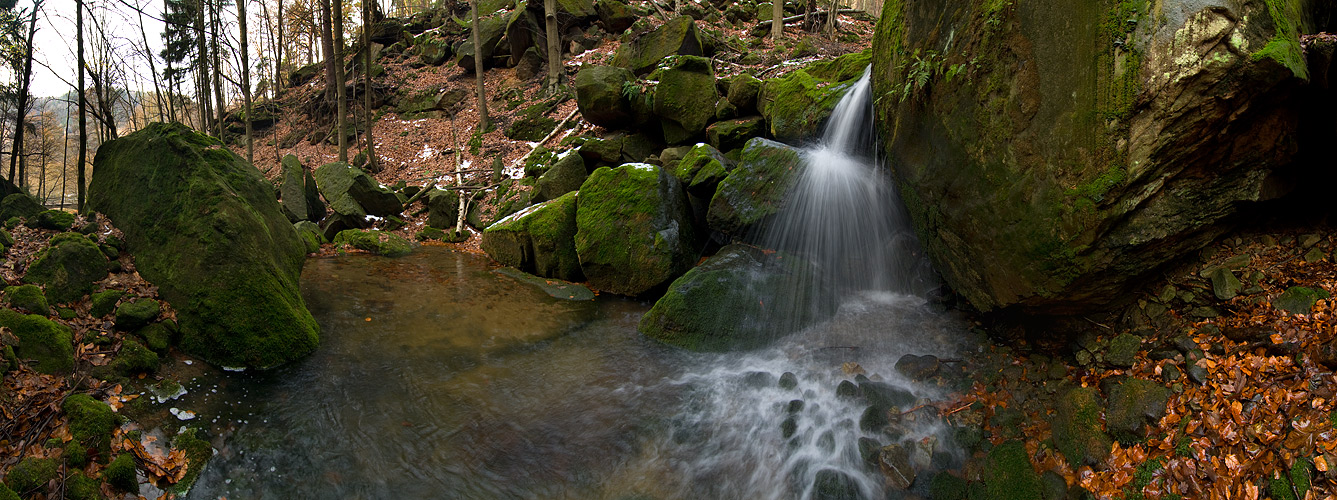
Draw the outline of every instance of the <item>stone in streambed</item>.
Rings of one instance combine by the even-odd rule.
[[[657,166],[645,164],[625,164],[616,168],[603,167],[595,170],[582,185],[577,199],[575,247],[582,270],[593,287],[614,293],[634,296],[664,286],[690,268],[697,256],[696,237],[687,200],[677,179]]]
[[[578,282],[584,277],[575,244],[577,229],[577,208],[579,192],[568,192],[553,200],[528,207],[489,226],[483,233],[480,245],[483,251],[502,264],[540,276]]]

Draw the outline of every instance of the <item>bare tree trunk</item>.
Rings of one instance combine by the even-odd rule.
[[[200,132],[208,133],[210,128],[210,118],[212,114],[210,103],[212,98],[209,86],[209,61],[204,20],[205,18],[206,0],[198,0],[195,24],[197,35],[197,42],[196,87],[200,118],[199,128]]]
[[[321,46],[325,61],[326,85],[326,101],[333,106],[337,97],[334,48],[333,39],[333,22],[331,2],[340,0],[319,0],[321,7]]]
[[[244,111],[243,119],[245,130],[245,135],[247,158],[247,162],[253,164],[254,160],[252,118],[251,82],[250,78],[248,36],[248,25],[245,5],[248,0],[237,0],[237,5],[239,25],[239,39],[241,56],[242,76],[242,88]]]
[[[486,132],[490,125],[490,119],[488,113],[485,90],[483,53],[480,41],[479,32],[480,25],[478,9],[478,0],[472,0],[472,23],[471,36],[475,54],[474,54],[476,77],[476,91],[478,111],[478,118],[477,133],[482,134]]]
[[[364,82],[364,105],[366,154],[368,159],[367,169],[374,172],[380,172],[380,166],[376,156],[373,134],[373,125],[374,115],[372,107],[373,102],[372,89],[372,52],[371,48],[372,4],[372,0],[363,0],[362,24],[363,32],[364,64],[363,72],[365,77]]]
[[[156,102],[159,119],[160,122],[165,120],[164,107],[162,92],[159,82],[153,52],[148,43],[143,20],[143,10],[136,9],[138,15],[142,41],[147,59],[150,67],[152,82],[155,89]]]
[[[69,150],[68,143],[70,134],[68,134],[70,114],[70,104],[67,100],[66,105],[66,114],[64,126],[62,129],[62,134],[64,138],[63,156],[61,174],[61,195],[60,208],[64,210],[66,197],[68,170],[68,162]]]
[[[85,64],[83,32],[83,10],[84,0],[76,0],[76,21],[77,45],[78,87],[77,92],[79,103],[79,152],[77,160],[77,211],[83,212],[85,199],[85,166],[87,151],[87,136],[86,107],[84,73]]]
[[[830,35],[835,33],[837,27],[839,6],[839,0],[832,0],[828,12],[827,18],[826,33]]]
[[[221,138],[223,133],[226,104],[221,75],[223,68],[220,52],[219,34],[221,30],[220,6],[221,0],[215,0],[210,10],[211,24],[212,28],[211,45],[213,65],[213,85],[216,103],[215,110],[216,115],[215,128],[215,136]]]
[[[556,18],[556,0],[544,0],[545,18],[545,27],[547,34],[548,74],[547,85],[548,90],[554,95],[558,92],[562,68],[560,42],[560,35]]]
[[[772,13],[771,32],[773,44],[778,45],[783,35],[783,24],[784,12],[783,8],[784,0],[772,0],[773,6]]]
[[[275,24],[277,28],[277,34],[275,46],[276,55],[275,58],[275,84],[274,97],[277,98],[278,89],[283,88],[286,78],[283,68],[284,42],[286,39],[284,35],[283,9],[283,0],[278,0],[276,13],[277,21]]]
[[[15,170],[23,151],[24,125],[26,116],[29,93],[29,88],[32,71],[33,52],[33,42],[36,30],[36,21],[37,13],[41,6],[41,0],[37,0],[33,6],[28,35],[26,41],[24,64],[24,70],[15,112],[16,118],[16,125],[11,152],[11,160],[9,176],[10,180],[14,182]],[[23,186],[27,185],[26,176],[21,176],[17,185]]]
[[[347,112],[346,77],[344,73],[344,58],[343,17],[342,0],[332,0],[333,16],[331,22],[333,30],[333,35],[336,88],[336,111],[338,115],[336,122],[338,142],[338,162],[348,162],[347,119]]]

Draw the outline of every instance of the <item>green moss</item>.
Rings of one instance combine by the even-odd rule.
[[[1083,465],[1098,464],[1104,460],[1112,443],[1102,430],[1100,421],[1101,403],[1097,391],[1093,388],[1074,388],[1062,396],[1057,405],[1057,414],[1052,423],[1054,443],[1075,470]]]
[[[852,81],[836,84],[829,84],[814,77],[805,70],[800,69],[780,78],[765,80],[757,105],[769,124],[771,134],[779,140],[803,140],[815,136],[840,99],[852,85]]]
[[[62,405],[62,409],[70,418],[70,432],[74,439],[85,447],[97,449],[100,454],[107,454],[110,450],[110,441],[113,432],[119,424],[119,419],[108,405],[85,394],[75,394],[68,397]]]
[[[802,167],[802,159],[797,149],[758,137],[749,141],[744,147],[738,164],[718,185],[711,199],[707,215],[707,223],[711,229],[733,236],[744,236],[754,227],[779,211],[789,191],[797,180],[797,173]]]
[[[159,366],[159,356],[154,352],[137,341],[128,339],[123,341],[122,346],[115,359],[110,366],[118,373],[125,376],[130,376],[142,373],[155,373]]]
[[[1123,491],[1125,500],[1140,500],[1144,498],[1143,489],[1151,483],[1164,468],[1164,460],[1157,458],[1138,464],[1135,470],[1132,481],[1124,487]]]
[[[87,449],[81,442],[75,440],[64,444],[63,450],[63,455],[68,465],[73,468],[83,468],[89,461]]]
[[[40,284],[44,286],[49,300],[58,304],[76,301],[94,290],[95,283],[108,275],[108,260],[96,243],[77,233],[62,233],[51,239],[49,248],[40,253],[23,278],[25,282]]]
[[[125,292],[120,290],[106,290],[94,293],[90,296],[90,315],[95,318],[101,318],[113,312],[118,302]]]
[[[139,484],[136,475],[136,467],[133,458],[130,454],[121,454],[109,463],[102,473],[103,479],[114,488],[124,491],[135,493],[139,493]]]
[[[931,498],[935,500],[966,500],[968,493],[968,484],[966,480],[953,475],[945,470],[934,475],[929,488]]]
[[[35,285],[22,285],[20,286],[9,286],[4,289],[6,302],[12,307],[45,316],[50,314],[50,310],[46,297],[41,288]]]
[[[116,307],[115,325],[118,329],[129,331],[135,331],[147,325],[159,316],[161,307],[157,300],[143,298],[125,302]]]
[[[1310,78],[1300,41],[1300,32],[1297,22],[1300,18],[1300,0],[1264,0],[1274,26],[1275,34],[1264,47],[1251,55],[1251,60],[1272,59],[1288,69],[1294,76],[1306,80]]]
[[[1290,469],[1274,473],[1269,479],[1269,491],[1274,500],[1303,500],[1311,485],[1311,472],[1312,462],[1307,458],[1302,457],[1295,460]]]
[[[376,254],[388,257],[399,257],[412,253],[413,248],[411,243],[397,234],[375,230],[365,230],[351,229],[338,232],[333,242],[336,246],[346,246]]]
[[[861,77],[864,71],[873,61],[873,50],[869,48],[861,52],[846,54],[833,59],[817,62],[805,69],[813,77],[823,81],[832,82],[838,82]]]
[[[177,484],[174,489],[183,494],[196,480],[209,459],[213,456],[214,450],[209,442],[197,436],[198,432],[196,429],[190,428],[179,433],[172,441],[172,449],[177,450],[183,450],[188,460],[187,474]]]
[[[86,476],[80,469],[72,472],[66,477],[64,485],[66,500],[97,500],[101,497],[99,489],[99,483],[96,479]]]
[[[1042,498],[1042,487],[1039,476],[1032,467],[1023,443],[1016,441],[1010,441],[994,447],[988,453],[984,480],[989,498],[996,500],[1030,500]]]
[[[575,244],[576,224],[577,193],[569,192],[553,200],[533,206],[519,213],[493,224],[484,231],[481,243],[482,249],[495,259],[506,265],[544,277],[575,281],[583,278]]]
[[[414,236],[419,241],[437,240],[438,241],[443,240],[446,236],[443,230],[431,227],[425,227]]]
[[[34,370],[50,374],[71,372],[74,366],[72,334],[69,328],[51,321],[43,316],[35,315],[24,315],[5,309],[0,311],[0,326],[8,327],[19,338],[20,344],[15,350],[19,358],[35,360]]]
[[[39,459],[31,457],[26,457],[8,470],[4,478],[5,484],[15,492],[24,493],[31,492],[43,487],[52,479],[56,477],[58,465],[54,459]]]
[[[627,164],[612,169],[604,167],[595,170],[581,187],[577,200],[575,248],[583,271],[594,287],[615,293],[635,295],[665,284],[687,270],[696,256],[695,233],[688,216],[686,200],[676,179],[658,167],[644,164]],[[655,238],[661,231],[671,233],[662,245],[655,245]]]
[[[33,219],[34,224],[38,228],[62,231],[69,230],[73,224],[75,219],[74,214],[58,210],[46,210],[37,214]]]
[[[6,485],[0,482],[0,500],[21,500],[20,496],[11,489]]]
[[[137,335],[144,340],[146,346],[151,350],[160,355],[165,355],[170,347],[173,335],[169,328],[162,323],[153,323],[138,330]]]

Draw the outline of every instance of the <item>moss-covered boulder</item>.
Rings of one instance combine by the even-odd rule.
[[[398,257],[412,253],[413,247],[412,243],[397,234],[376,230],[363,230],[351,229],[339,232],[333,240],[334,246],[346,246],[378,255],[389,257]]]
[[[495,67],[498,60],[497,56],[509,51],[509,47],[502,43],[508,23],[509,17],[506,12],[491,11],[498,13],[484,17],[479,20],[481,27],[478,34],[481,51],[475,50],[471,34],[466,36],[464,42],[459,45],[454,52],[453,57],[456,64],[467,72],[472,73],[475,69],[475,52],[481,53],[482,60],[485,68]],[[485,14],[488,10],[480,10],[480,15]]]
[[[711,200],[707,217],[708,226],[713,230],[736,236],[745,236],[759,223],[778,212],[783,205],[786,195],[797,181],[797,173],[802,167],[802,156],[798,149],[762,138],[753,138],[744,147],[738,164],[720,183]]]
[[[95,318],[100,318],[114,311],[118,301],[124,296],[125,292],[120,290],[105,290],[99,292],[93,293],[90,298],[90,315]]]
[[[796,142],[810,140],[817,137],[839,101],[854,84],[854,79],[833,83],[815,77],[802,68],[782,77],[766,80],[762,86],[757,105],[767,123],[769,135],[783,142]]]
[[[136,335],[144,341],[144,345],[157,354],[163,356],[167,354],[172,342],[173,334],[172,329],[162,322],[150,324],[136,331]]]
[[[282,171],[280,190],[281,206],[284,215],[293,223],[304,220],[311,221],[318,221],[325,216],[325,207],[319,196],[318,187],[310,171],[305,169],[296,156],[290,154],[283,157],[281,161]]]
[[[1128,298],[1154,269],[1204,246],[1225,230],[1232,215],[1256,209],[1257,203],[1284,193],[1270,176],[1298,159],[1303,147],[1329,148],[1299,132],[1305,111],[1315,103],[1304,90],[1309,73],[1299,42],[1301,35],[1322,30],[1323,2],[1194,0],[1086,2],[989,3],[967,7],[956,1],[887,2],[873,40],[873,99],[884,152],[924,247],[954,291],[982,311],[1011,307],[1063,314],[1101,309]]]
[[[311,352],[318,344],[318,326],[306,308],[297,283],[305,255],[303,245],[289,221],[281,213],[271,187],[256,169],[215,140],[178,125],[152,124],[137,132],[103,145],[98,152],[89,193],[90,207],[108,216],[124,234],[127,247],[136,258],[137,271],[159,288],[160,297],[171,303],[180,323],[183,350],[220,365],[272,368]]]
[[[637,18],[628,5],[620,0],[599,0],[596,6],[600,22],[608,33],[620,33],[633,25]]]
[[[135,376],[141,374],[151,374],[156,373],[160,365],[161,359],[158,354],[137,340],[128,339],[123,341],[115,359],[108,365],[115,374],[127,377]]]
[[[32,219],[46,209],[33,197],[23,193],[13,193],[4,197],[0,202],[0,220],[8,220],[12,218],[17,217],[24,219]]]
[[[34,360],[33,368],[39,372],[51,374],[68,373],[73,369],[74,363],[72,333],[68,327],[54,322],[43,316],[33,314],[25,315],[6,309],[0,309],[0,326],[7,327],[19,340],[19,344],[14,350],[20,359]]]
[[[124,331],[135,331],[147,325],[157,318],[161,310],[161,306],[157,300],[144,298],[125,302],[115,309],[115,327]]]
[[[1295,286],[1287,289],[1272,302],[1273,306],[1281,310],[1294,314],[1309,314],[1317,300],[1331,297],[1327,291],[1320,288],[1314,288],[1299,286]]]
[[[302,242],[306,253],[314,253],[319,251],[322,244],[327,243],[321,230],[318,225],[310,221],[300,221],[294,224],[294,228]]]
[[[4,478],[5,485],[15,492],[29,492],[43,487],[50,481],[56,477],[58,465],[55,459],[46,458],[42,459],[31,457],[26,457],[9,469]]]
[[[214,456],[214,450],[211,444],[197,435],[200,431],[193,429],[185,429],[172,439],[172,449],[184,451],[188,462],[186,475],[177,483],[177,489],[188,489],[197,480],[205,465]]]
[[[86,475],[80,470],[75,470],[67,476],[64,487],[65,491],[65,498],[68,500],[96,500],[100,499],[99,483],[97,480]],[[4,499],[1,494],[0,499]]]
[[[700,56],[709,56],[707,44],[703,44],[693,19],[687,16],[679,16],[656,28],[625,41],[619,46],[612,62],[613,66],[626,68],[638,74],[644,74],[657,66],[665,58],[674,54]]]
[[[713,146],[723,151],[730,151],[742,147],[752,138],[765,136],[768,132],[765,120],[761,117],[754,116],[736,119],[719,121],[710,125],[706,131],[708,143]]]
[[[382,185],[363,170],[341,162],[334,162],[319,167],[313,175],[322,196],[329,201],[331,208],[340,215],[353,218],[369,215],[382,217],[400,214],[403,210],[402,202],[391,189]]]
[[[457,222],[459,207],[459,199],[457,191],[435,188],[426,195],[426,204],[428,208],[428,226],[439,229],[453,228]]]
[[[729,85],[726,97],[729,103],[734,106],[739,113],[746,114],[751,114],[757,111],[757,99],[762,87],[762,81],[747,73],[740,73],[729,80]]]
[[[139,493],[139,485],[136,472],[136,466],[132,455],[128,454],[121,454],[111,461],[102,472],[102,478],[113,487],[119,490],[134,493]]]
[[[532,206],[496,222],[484,231],[480,244],[482,249],[498,262],[539,276],[579,282],[583,277],[575,246],[577,202],[578,192],[569,192],[553,200]]]
[[[35,285],[20,285],[18,286],[9,286],[4,288],[5,301],[8,305],[16,309],[44,316],[50,315],[50,308],[46,297],[42,289]]]
[[[697,144],[689,150],[673,169],[673,173],[691,195],[708,199],[716,192],[719,183],[723,181],[734,166],[733,162],[728,159],[718,150],[710,145],[704,144]]]
[[[1040,477],[1032,467],[1023,443],[1019,441],[1010,441],[994,447],[988,452],[983,478],[987,493],[986,498],[994,500],[1031,500],[1043,498]]]
[[[44,210],[33,217],[31,222],[32,226],[37,228],[61,231],[69,231],[75,220],[74,214],[60,210]]]
[[[95,282],[102,280],[108,273],[108,260],[97,244],[83,235],[76,233],[62,233],[52,238],[49,247],[41,252],[29,267],[23,281],[43,285],[48,299],[53,303],[60,304],[76,301],[93,291]]]
[[[74,440],[82,447],[95,449],[98,453],[105,454],[110,452],[110,443],[114,431],[119,425],[119,418],[108,405],[85,394],[75,394],[68,397],[62,404],[62,409],[70,418],[69,429]]]
[[[665,293],[641,320],[638,330],[645,336],[667,344],[695,351],[722,351],[756,348],[804,327],[825,316],[820,302],[812,299],[819,291],[810,286],[814,281],[813,271],[791,256],[777,258],[751,246],[729,245],[673,282]]]
[[[605,291],[627,295],[637,295],[667,284],[690,268],[697,256],[695,231],[691,223],[690,210],[680,184],[672,175],[656,166],[645,164],[625,164],[615,168],[602,167],[594,171],[581,187],[577,203],[576,251],[583,271],[592,286]]]
[[[1143,379],[1131,378],[1125,378],[1118,380],[1106,380],[1108,398],[1106,412],[1106,429],[1110,435],[1126,445],[1134,443],[1145,437],[1147,424],[1156,422],[1165,414],[1167,401],[1170,394],[1169,389],[1155,382]]]
[[[696,56],[677,56],[665,61],[649,78],[659,82],[655,90],[652,110],[660,118],[664,139],[669,144],[679,144],[703,135],[706,127],[713,118],[719,96],[716,89],[714,71],[710,59]]]
[[[631,105],[623,89],[636,81],[635,75],[629,70],[620,67],[585,64],[581,66],[574,79],[577,105],[582,117],[593,124],[605,127],[613,128],[630,125],[634,117]]]
[[[553,166],[538,179],[532,198],[534,203],[556,199],[565,194],[578,190],[588,176],[588,171],[581,155],[574,150],[570,150],[559,155]]]
[[[1052,434],[1056,446],[1063,454],[1074,469],[1087,465],[1094,466],[1103,462],[1109,453],[1112,443],[1109,437],[1103,432],[1100,419],[1103,403],[1096,388],[1072,388],[1060,396],[1057,404],[1057,413],[1052,422]]]

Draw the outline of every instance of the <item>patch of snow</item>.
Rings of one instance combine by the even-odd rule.
[[[632,168],[649,172],[654,172],[659,168],[653,165],[645,163],[628,163],[623,166],[628,166]]]
[[[533,205],[532,205],[513,214],[507,216],[493,223],[489,228],[501,225],[515,219],[521,218],[532,213],[540,208],[545,206],[551,202],[551,200]]]
[[[379,222],[384,220],[384,218],[372,215],[366,215],[364,218],[365,221],[370,222]]]
[[[183,410],[173,407],[168,410],[171,414],[180,420],[185,421],[191,420],[197,417],[194,412],[187,410]]]
[[[421,160],[425,160],[430,158],[439,151],[424,143],[422,151],[418,153],[417,158]]]
[[[233,367],[223,366],[221,367],[224,371],[233,372],[243,372],[245,369],[245,367]]]
[[[154,394],[154,397],[159,405],[168,401],[177,399],[188,393],[184,386],[178,386],[177,390],[173,393]]]

